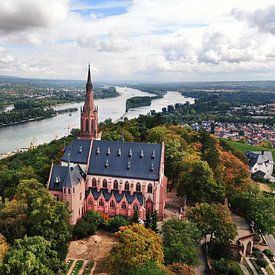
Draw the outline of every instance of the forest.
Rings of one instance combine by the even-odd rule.
[[[0,264],[7,274],[17,274],[23,271],[34,275],[42,265],[43,274],[52,274],[66,270],[64,262],[68,241],[88,236],[95,233],[97,229],[107,230],[115,233],[119,241],[106,261],[106,268],[115,268],[118,274],[142,274],[146,270],[150,270],[150,274],[177,274],[177,269],[194,274],[194,269],[199,263],[199,243],[207,234],[212,236],[208,244],[210,254],[213,259],[217,274],[230,274],[228,273],[219,273],[222,262],[228,270],[239,270],[233,256],[228,253],[228,248],[236,236],[236,227],[231,218],[230,211],[241,213],[249,222],[253,221],[257,232],[272,233],[274,229],[273,214],[275,210],[274,196],[260,191],[257,183],[252,180],[247,167],[244,154],[221,142],[205,131],[195,132],[188,126],[162,123],[163,116],[154,113],[131,120],[126,119],[122,122],[113,123],[109,119],[99,125],[103,134],[102,139],[111,140],[120,140],[123,132],[125,141],[165,142],[165,173],[169,180],[168,190],[175,189],[179,196],[186,196],[189,207],[186,220],[172,220],[164,222],[160,233],[156,225],[156,213],[146,216],[145,226],[137,224],[137,217],[128,220],[123,217],[103,217],[93,212],[88,213],[73,228],[69,224],[69,213],[65,204],[55,200],[45,188],[50,170],[51,163],[57,163],[64,151],[64,147],[73,139],[73,135],[63,139],[54,141],[49,144],[37,146],[38,148],[0,161],[0,196],[2,197],[0,207]],[[30,247],[32,260],[30,265],[25,265]],[[231,208],[223,205],[225,198],[229,200]],[[163,239],[159,238],[159,233],[163,234]]]

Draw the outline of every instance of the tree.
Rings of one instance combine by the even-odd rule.
[[[174,139],[170,139],[165,142],[165,173],[167,177],[172,181],[172,187],[177,180],[181,171],[181,169],[180,162],[183,156],[183,154],[180,150],[181,145],[178,139],[172,138]]]
[[[158,231],[157,226],[157,218],[158,216],[157,211],[153,211],[153,213],[150,213],[150,211],[148,211],[147,210],[146,215],[145,227],[151,229],[156,232]]]
[[[132,217],[131,220],[132,223],[139,223],[139,217],[137,209],[136,211],[135,209]]]
[[[121,216],[116,216],[112,217],[108,222],[108,226],[107,224],[108,230],[110,230],[112,232],[117,232],[121,226],[126,226],[130,223],[129,222],[125,217]]]
[[[161,265],[163,261],[163,254],[161,241],[159,236],[154,232],[149,229],[147,229],[141,224],[134,224],[123,227],[121,227],[119,232],[115,233],[119,240],[119,243],[113,248],[108,259],[108,264],[112,270],[116,270],[118,274],[127,274],[128,271],[134,268],[139,267],[149,262],[154,262],[158,265]]]
[[[176,263],[177,262],[184,263],[189,265],[194,266],[198,265],[199,261],[199,241],[201,238],[201,233],[195,225],[195,224],[190,222],[173,219],[165,222],[162,227],[163,236],[163,240],[165,261],[168,264]]]
[[[183,275],[195,275],[195,273],[194,268],[183,263],[174,263],[167,266],[167,268],[172,272],[174,273],[172,274]]]
[[[245,192],[239,193],[235,193],[232,197],[230,201],[233,209],[236,211],[242,212],[246,216],[248,220],[253,221],[255,225],[257,231],[261,231],[263,233],[270,233],[270,234],[274,233],[275,219],[274,221],[275,205],[275,201],[272,195],[262,193],[257,189],[250,188]]]
[[[90,223],[94,223],[98,229],[98,227],[103,227],[105,224],[105,222],[103,218],[98,212],[94,211],[90,211],[86,212],[83,218],[84,219],[88,222]]]
[[[84,238],[88,236],[96,234],[95,233],[97,228],[94,222],[89,222],[83,218],[77,222],[73,229],[73,234],[74,238],[79,239]]]
[[[168,270],[166,270],[164,266],[159,266],[154,262],[148,262],[143,265],[129,270],[130,271],[126,273],[129,275],[142,275],[146,274],[147,275],[169,275]]]
[[[242,161],[232,154],[230,152],[222,151],[221,154],[221,180],[225,185],[227,191],[227,195],[230,196],[235,192],[239,192],[247,188],[247,184],[248,186],[250,182],[250,174],[247,167]]]
[[[216,140],[212,137],[211,137],[209,133],[204,130],[203,129],[200,133],[201,140],[200,138],[200,140],[202,144],[202,159],[206,161],[208,161],[207,162],[212,170],[215,172],[220,164],[220,158],[219,153],[217,148],[217,144]]]
[[[187,216],[189,220],[194,222],[201,231],[205,237],[209,234],[210,236],[210,245],[214,237],[216,243],[225,246],[229,244],[233,241],[237,234],[237,227],[232,221],[231,215],[230,211],[227,206],[220,204],[215,204],[201,203],[197,204],[193,207],[187,212]]]
[[[9,246],[4,235],[0,234],[0,263],[4,261],[3,260],[5,256],[9,249]]]
[[[52,243],[52,247],[57,250],[60,257],[63,258],[66,256],[67,247],[67,243],[71,237],[71,228],[69,222],[70,214],[67,205],[64,203],[56,200],[48,191],[44,186],[32,178],[31,180],[23,180],[18,186],[16,196],[22,201],[27,204],[28,208],[29,234],[33,236],[38,235],[43,236],[44,238]]]
[[[184,162],[181,174],[180,173],[179,183],[177,187],[177,192],[181,195],[187,194],[189,200],[193,202],[202,202],[221,201],[224,197],[224,191],[222,186],[218,185],[215,181],[212,170],[210,168],[207,162],[199,160],[196,160],[188,162]]]
[[[24,203],[15,199],[10,201],[6,199],[5,206],[0,211],[0,232],[6,237],[9,242],[13,242],[15,239],[23,237],[27,230],[28,217],[27,216],[27,205]]]
[[[26,236],[22,239],[17,239],[12,247],[6,256],[6,259],[4,263],[5,274],[46,274],[44,275],[53,274],[57,274],[60,269],[64,268],[63,263],[58,259],[57,254],[51,247],[51,243],[40,236],[28,237]]]

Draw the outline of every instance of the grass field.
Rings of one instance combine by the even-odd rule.
[[[275,160],[275,149],[269,149],[259,146],[251,145],[238,142],[227,140],[225,140],[229,145],[235,149],[244,153],[246,153],[248,151],[259,151],[263,150],[267,151],[271,151],[273,156],[273,160]]]

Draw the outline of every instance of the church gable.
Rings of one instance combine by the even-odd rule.
[[[70,158],[70,162],[74,163],[83,164],[87,164],[88,162],[89,153],[91,144],[91,140],[80,139],[76,139],[71,142],[71,143],[65,150],[64,154],[61,159],[61,161],[68,162],[69,157]]]
[[[49,182],[49,190],[56,191],[62,191],[64,187],[66,188],[70,188],[75,186],[79,184],[82,180],[84,180],[85,176],[84,172],[82,170],[79,165],[73,166],[71,164],[67,166],[61,166],[55,165],[52,167],[52,171],[51,176]]]

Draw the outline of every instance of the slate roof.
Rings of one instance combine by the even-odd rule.
[[[114,141],[94,140],[93,143],[91,156],[88,170],[88,174],[105,176],[109,176],[150,180],[158,180],[159,176],[161,160],[161,154],[162,146],[161,144],[141,143],[132,142]]]
[[[67,166],[62,166],[54,165],[52,170],[52,174],[50,179],[49,188],[50,190],[61,191],[62,191],[63,187],[70,188],[78,184],[85,177],[85,173],[82,170],[79,165],[74,166],[74,168],[71,164]]]
[[[86,199],[90,192],[93,196],[96,201],[100,196],[102,194],[104,197],[105,201],[109,201],[112,195],[113,194],[118,204],[124,197],[125,197],[129,204],[132,204],[135,198],[137,198],[141,206],[142,204],[143,206],[143,196],[141,192],[134,192],[132,196],[130,193],[130,191],[122,191],[120,195],[118,190],[111,190],[111,192],[108,192],[108,189],[101,188],[99,192],[98,192],[96,188],[94,188],[90,187],[87,191],[86,189],[85,195]]]
[[[68,147],[66,147],[64,154],[61,159],[61,161],[69,162],[68,161],[68,154],[70,154],[70,162],[81,164],[87,164],[89,155],[89,152],[91,144],[91,140],[79,139],[74,139]]]
[[[257,163],[273,163],[273,157],[271,151],[249,151],[251,152],[247,152],[246,155],[248,159],[248,163],[250,167],[252,167]]]

